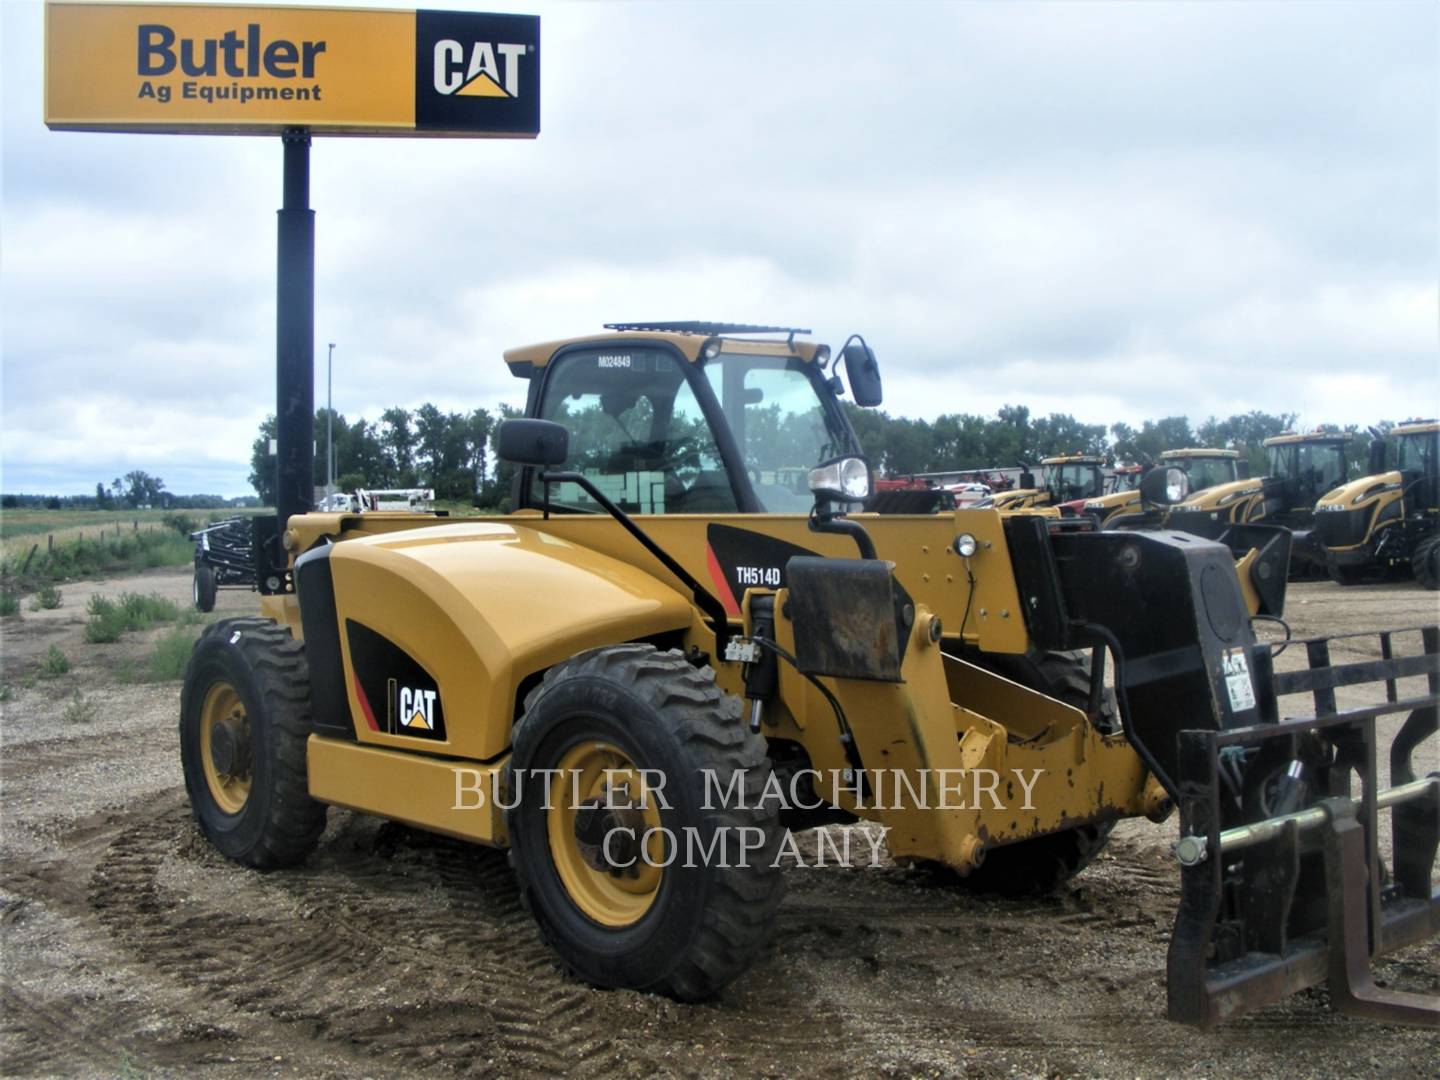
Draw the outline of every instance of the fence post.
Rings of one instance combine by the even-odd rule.
[[[53,553],[54,543],[53,534],[47,534],[47,554]]]

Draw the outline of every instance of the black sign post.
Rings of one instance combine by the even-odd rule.
[[[282,136],[284,163],[282,208],[278,211],[276,375],[276,473],[277,525],[282,534],[289,517],[313,509],[313,437],[314,395],[313,391],[315,215],[309,204],[309,174],[310,134],[302,129],[292,129]],[[273,552],[278,565],[284,566],[283,552]]]

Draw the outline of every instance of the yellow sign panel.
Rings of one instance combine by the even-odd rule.
[[[455,12],[146,4],[48,3],[46,13],[46,124],[55,129],[264,134],[302,127],[316,134],[534,136],[539,130],[539,18]]]

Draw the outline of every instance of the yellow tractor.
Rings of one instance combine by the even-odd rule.
[[[1318,431],[1305,434],[1288,433],[1263,440],[1268,464],[1265,476],[1220,482],[1193,493],[1180,503],[1128,523],[1166,527],[1215,540],[1235,526],[1259,523],[1285,527],[1292,535],[1290,579],[1324,576],[1323,555],[1312,533],[1315,503],[1322,495],[1345,481],[1349,474],[1347,449],[1354,436],[1348,432]]]
[[[1075,454],[1044,458],[1041,463],[1044,470],[1041,483],[1037,485],[1028,465],[1024,466],[1017,487],[994,495],[975,504],[979,507],[1008,511],[1027,510],[1056,506],[1062,503],[1098,498],[1105,491],[1104,458],[1095,455]]]
[[[507,352],[505,362],[527,388],[526,415],[500,427],[499,455],[518,466],[513,514],[492,518],[307,511],[304,411],[282,412],[278,515],[256,524],[255,551],[262,616],[217,622],[196,645],[181,694],[180,741],[185,780],[199,829],[227,856],[262,870],[301,862],[319,843],[331,805],[506,849],[525,903],[560,960],[590,983],[702,999],[743,974],[772,936],[794,829],[865,819],[896,862],[932,867],[960,887],[1016,893],[1053,888],[1086,866],[1119,818],[1179,814],[1183,892],[1169,964],[1170,1016],[1205,1027],[1326,978],[1340,1008],[1434,1023],[1434,1004],[1371,985],[1367,941],[1389,950],[1435,932],[1440,903],[1429,887],[1440,779],[1415,775],[1411,752],[1434,733],[1437,696],[1338,712],[1328,687],[1440,671],[1440,642],[1430,630],[1370,663],[1334,665],[1313,649],[1311,668],[1279,675],[1254,632],[1227,547],[1173,534],[1095,531],[1092,521],[969,509],[913,515],[860,513],[873,479],[838,396],[871,408],[882,401],[879,367],[864,340],[853,336],[835,357],[797,330],[711,323],[648,323]],[[1413,711],[1387,782],[1375,771],[1375,715]],[[1394,858],[1352,840],[1394,806]],[[1290,720],[1277,702],[1296,693],[1319,714]],[[1366,798],[1343,798],[1351,769],[1361,771]]]
[[[1330,578],[1342,584],[1354,584],[1381,573],[1406,569],[1425,589],[1440,589],[1440,424],[1432,420],[1413,420],[1392,429],[1388,437],[1372,444],[1372,475],[1358,478],[1327,493],[1315,506],[1315,535],[1321,546]],[[1395,468],[1387,472],[1384,468],[1387,444],[1395,448]]]
[[[1160,459],[1160,466],[1178,468],[1185,472],[1192,497],[1207,488],[1236,481],[1239,477],[1238,465],[1239,453],[1233,450],[1206,448],[1187,448],[1164,451]],[[1142,512],[1140,481],[1145,469],[1138,465],[1117,469],[1115,489],[1100,497],[1084,501],[1076,510],[1097,516],[1102,527],[1111,527],[1125,516]]]

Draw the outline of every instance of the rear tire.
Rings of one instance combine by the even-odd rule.
[[[634,644],[588,651],[552,668],[526,700],[524,715],[516,726],[506,784],[515,807],[507,811],[511,861],[523,899],[548,943],[571,970],[594,985],[656,991],[688,1002],[710,996],[748,968],[771,935],[783,884],[775,856],[779,839],[778,811],[754,806],[770,771],[765,741],[745,728],[738,700],[721,694],[710,668],[695,669],[678,651],[660,652],[650,645]],[[627,828],[644,837],[644,829],[662,828],[678,842],[674,863],[655,872],[644,857],[663,858],[654,847],[609,848],[601,838],[610,837],[623,847]],[[631,799],[629,777],[637,770],[661,770],[667,807],[654,794],[647,800]],[[742,774],[745,808],[728,807],[723,796],[736,772]],[[690,834],[709,856],[686,859]],[[720,792],[707,793],[703,770],[712,770]],[[541,769],[564,769],[567,775],[550,780]],[[613,813],[606,805],[613,795],[620,808]]]
[[[1415,580],[1427,590],[1440,590],[1440,535],[1433,535],[1422,540],[1417,544],[1411,555],[1411,568]]]
[[[303,646],[273,621],[257,618],[223,620],[208,628],[197,643],[187,666],[181,697],[180,736],[182,767],[194,815],[202,832],[222,853],[239,862],[261,869],[298,864],[313,850],[325,825],[326,807],[308,795],[306,740],[311,732],[308,673]]]
[[[198,562],[195,567],[192,585],[192,596],[195,607],[200,611],[207,613],[213,610],[217,595],[217,582],[214,568]]]

